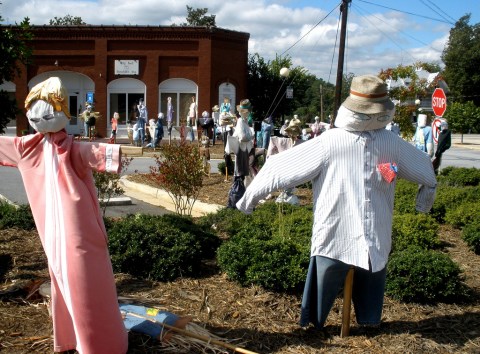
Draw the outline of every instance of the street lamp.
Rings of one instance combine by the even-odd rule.
[[[281,67],[280,74],[281,76],[285,78],[287,78],[289,76],[290,72],[290,70],[288,68],[284,67],[282,69]]]

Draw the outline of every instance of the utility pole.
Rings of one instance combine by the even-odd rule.
[[[342,87],[343,75],[344,59],[345,45],[347,24],[348,6],[351,0],[342,0],[342,5],[340,6],[340,10],[342,13],[339,51],[338,57],[337,76],[336,81],[335,92],[334,105],[332,115],[332,119],[330,123],[331,127],[333,127],[337,112],[340,105]]]
[[[324,85],[320,84],[320,121],[322,122],[324,121],[324,117],[323,102],[323,86]]]

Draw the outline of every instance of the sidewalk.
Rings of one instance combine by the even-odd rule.
[[[170,211],[175,212],[175,205],[166,191],[146,185],[132,182],[127,179],[125,175],[120,179],[120,183],[125,191],[125,195],[145,202],[153,205],[160,206]],[[193,204],[192,215],[194,217],[204,216],[209,213],[214,213],[223,208],[225,206],[214,204],[208,204],[198,200]]]
[[[462,136],[459,134],[452,134],[452,145],[459,148],[465,148],[469,149],[480,150],[480,134],[464,134],[463,137],[463,144],[462,141]]]

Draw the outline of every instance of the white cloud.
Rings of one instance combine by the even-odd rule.
[[[289,7],[289,1],[244,0],[227,2],[223,0],[193,1],[186,3],[168,0],[144,0],[140,1],[110,0],[89,1],[85,0],[72,1],[48,0],[2,0],[0,12],[6,23],[17,23],[28,16],[32,24],[41,25],[46,24],[55,17],[62,17],[68,14],[81,17],[87,24],[124,25],[166,25],[183,23],[187,14],[186,5],[196,8],[209,8],[209,14],[215,14],[218,27],[250,33],[249,51],[253,54],[257,52],[268,61],[274,59],[276,54],[281,54],[287,50],[294,64],[303,66],[311,73],[326,80],[335,81],[337,57],[332,60],[334,45],[339,43],[337,33],[339,13],[337,9],[313,30],[314,26],[325,17],[331,9],[308,7]],[[346,66],[346,72],[360,73],[377,73],[383,68],[412,63],[416,61],[440,61],[440,56],[448,36],[449,26],[425,20],[419,20],[401,13],[389,12],[364,15],[354,7],[349,15]],[[424,38],[423,34],[428,34],[428,39]],[[321,2],[316,6],[322,6]]]

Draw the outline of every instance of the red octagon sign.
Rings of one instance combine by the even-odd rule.
[[[447,104],[447,99],[443,89],[439,88],[436,88],[433,93],[432,96],[432,109],[436,116],[441,117],[442,117],[446,110]]]

